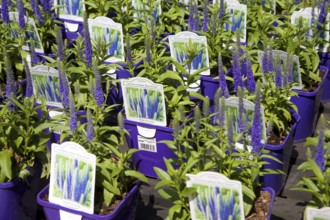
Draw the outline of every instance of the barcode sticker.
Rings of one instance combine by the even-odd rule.
[[[154,138],[145,138],[139,135],[138,136],[138,148],[141,150],[149,151],[151,152],[155,152],[156,154],[157,150],[156,139]]]

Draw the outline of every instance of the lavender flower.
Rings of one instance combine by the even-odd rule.
[[[50,12],[51,10],[51,8],[53,4],[53,0],[40,0],[40,2],[42,6],[44,11],[46,12]]]
[[[197,106],[194,112],[194,118],[196,131],[194,132],[198,133],[200,128],[201,122],[201,116],[202,118],[200,108]]]
[[[218,66],[219,82],[219,86],[221,89],[221,96],[225,96],[223,97],[228,98],[229,96],[229,94],[227,85],[225,77],[225,74],[223,70],[223,66],[222,57],[220,53],[219,52],[218,59]]]
[[[98,106],[101,106],[104,102],[104,94],[102,89],[101,78],[100,72],[97,65],[97,62],[94,62],[93,68],[94,70],[95,84],[94,97]]]
[[[9,59],[8,54],[6,50],[4,48],[4,55],[6,71],[6,99],[10,104],[9,103],[10,110],[13,110],[14,106],[10,98],[9,97],[11,96],[16,97],[16,90],[15,85],[14,76],[12,68],[12,64],[10,61],[10,57]]]
[[[33,66],[37,65],[40,61],[40,60],[35,51],[35,46],[34,41],[31,37],[30,39],[30,44],[29,42],[30,50],[31,62],[32,66]]]
[[[225,14],[224,11],[225,11],[224,4],[224,0],[220,0],[220,4],[219,15],[219,19],[221,19],[224,15]]]
[[[195,20],[195,6],[192,0],[191,2],[190,0],[189,5],[189,11],[188,26],[188,30],[190,31],[194,31],[195,24],[193,23],[195,23],[194,18]]]
[[[194,17],[194,26],[193,31],[196,32],[200,31],[200,22],[198,13],[197,6],[195,6],[194,9],[194,15],[193,13]]]
[[[61,29],[60,27],[56,25],[55,28],[56,37],[57,49],[57,54],[61,62],[65,61],[64,50],[63,39]]]
[[[255,91],[256,83],[254,77],[252,68],[250,59],[249,58],[248,52],[246,51],[245,65],[246,69],[246,75],[247,79],[246,84],[246,88],[247,88],[249,92],[254,93]]]
[[[262,69],[265,74],[268,74],[269,72],[268,66],[269,68],[268,62],[269,60],[268,45],[266,40],[264,43],[264,55],[262,59]]]
[[[85,57],[88,67],[92,68],[93,63],[92,62],[93,53],[92,48],[91,39],[89,31],[89,27],[87,19],[87,14],[85,14],[84,17],[83,27],[84,29],[83,34],[84,32],[85,46]]]
[[[151,62],[151,58],[150,43],[150,37],[151,36],[147,35],[145,37],[145,50],[146,56],[146,60],[149,64]]]
[[[282,88],[282,78],[281,65],[281,61],[278,53],[276,60],[275,71],[275,83],[276,87],[281,88]]]
[[[9,24],[9,17],[8,6],[7,1],[11,1],[9,0],[2,0],[2,5],[1,3],[2,11],[2,20],[5,22],[3,23]]]
[[[37,17],[38,24],[41,25],[44,23],[43,17],[41,13],[38,5],[36,1],[37,0],[31,0],[31,7],[33,12]]]
[[[25,15],[26,13],[23,2],[21,1],[23,0],[16,0],[17,2],[17,8],[19,17],[18,19],[19,27],[22,29],[26,28],[25,27]]]
[[[74,99],[72,94],[70,92],[69,100],[70,98],[70,106],[69,104],[70,108],[69,107],[70,111],[70,129],[72,133],[76,133],[75,132],[77,129],[77,115],[75,105]]]
[[[62,97],[62,101],[64,106],[67,107],[71,106],[70,105],[70,94],[71,92],[68,80],[66,76],[64,64],[60,62],[59,58],[57,61],[58,62],[59,76],[59,90]]]
[[[293,78],[294,72],[293,74],[294,69],[293,66],[294,68],[293,59],[293,55],[291,54],[288,55],[287,64],[287,83],[291,83],[293,82]]]
[[[92,117],[90,109],[88,109],[87,112],[87,127],[86,136],[87,140],[91,143],[93,141],[94,137],[94,129]]]
[[[242,133],[246,131],[246,127],[244,122],[243,121],[243,115],[247,114],[246,113],[246,111],[244,107],[243,98],[243,92],[241,87],[238,87],[238,94],[239,102],[239,106],[238,111],[239,109],[238,125],[239,129],[239,133]]]
[[[237,88],[239,87],[243,88],[244,87],[242,78],[240,66],[239,59],[239,49],[234,47],[232,55],[233,63],[233,70],[234,86],[234,91],[237,92]]]
[[[268,53],[269,53],[268,55],[268,59],[269,59],[267,63],[268,65],[268,71],[270,72],[274,72],[273,60],[272,43],[270,43]]]
[[[25,58],[23,61],[24,68],[26,75],[26,91],[25,96],[27,97],[31,97],[33,95],[33,91],[32,80],[30,70],[26,60]]]
[[[130,36],[128,32],[126,35],[126,58],[128,63],[132,63],[132,58],[131,49],[130,40]]]
[[[317,27],[319,31],[322,27],[322,24],[324,24],[326,20],[327,14],[326,5],[327,1],[325,0],[324,0],[320,9],[320,13],[319,14]]]
[[[262,129],[263,131],[261,112],[261,102],[260,88],[260,83],[258,83],[257,86],[256,90],[254,116],[252,124],[251,137],[252,135],[252,153],[256,155],[257,153],[258,155],[263,146],[262,139],[263,138],[262,135],[263,134]]]
[[[204,0],[203,14],[204,18],[203,19],[202,28],[203,32],[207,32],[208,31],[209,15],[208,4],[208,0]]]
[[[320,130],[318,138],[318,143],[316,149],[316,151],[314,159],[316,163],[322,171],[323,173],[325,170],[325,161],[324,152],[325,154],[324,147],[325,142],[324,133],[324,118],[323,114],[320,118],[321,124]]]

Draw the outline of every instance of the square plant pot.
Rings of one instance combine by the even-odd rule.
[[[49,184],[39,192],[37,196],[37,200],[38,204],[42,207],[47,220],[61,220],[60,215],[62,211],[70,213],[81,216],[81,220],[134,220],[138,201],[139,190],[140,182],[139,182],[129,191],[125,197],[110,214],[102,215],[94,214],[90,214],[70,209],[50,202],[44,199],[48,197],[49,189]]]
[[[307,137],[313,135],[315,128],[317,123],[321,97],[323,91],[324,83],[328,76],[328,68],[320,65],[320,70],[325,72],[322,80],[318,87],[312,92],[307,92],[299,90],[294,90],[298,95],[291,98],[291,101],[297,106],[298,112],[301,118],[300,122],[297,128],[295,139],[295,143],[305,141]]]

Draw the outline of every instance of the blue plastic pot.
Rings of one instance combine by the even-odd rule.
[[[37,200],[38,204],[42,206],[45,215],[47,220],[60,220],[60,210],[74,214],[82,216],[82,220],[134,220],[137,206],[138,202],[139,188],[140,183],[137,183],[119,204],[111,213],[106,215],[90,214],[74,210],[55,204],[49,202],[43,199],[48,196],[49,184],[37,194]]]
[[[297,113],[293,113],[292,115],[294,123],[291,130],[287,136],[282,143],[283,144],[275,145],[266,144],[265,149],[269,150],[273,156],[281,162],[281,163],[268,159],[264,160],[270,164],[264,165],[264,169],[270,169],[283,171],[286,174],[268,174],[264,175],[261,179],[265,187],[271,187],[274,191],[276,195],[279,194],[284,187],[286,182],[288,172],[293,148],[293,144],[298,126],[300,121],[300,117]]]
[[[323,83],[324,85],[323,91],[321,97],[321,101],[322,103],[326,103],[330,101],[330,75],[328,74],[326,78],[325,78]],[[323,53],[319,53],[320,61],[320,65],[327,67],[329,70],[330,68],[330,54],[322,52]]]
[[[311,136],[314,132],[317,123],[320,101],[323,90],[324,83],[328,76],[328,68],[320,65],[320,70],[326,71],[324,75],[322,81],[315,91],[311,92],[307,92],[299,90],[293,90],[298,93],[298,96],[292,97],[291,100],[297,107],[301,120],[297,128],[295,139],[295,142],[300,142],[305,141],[307,137]]]
[[[0,208],[1,206],[0,213],[0,219],[13,220],[18,220],[18,219],[22,220],[27,219],[27,217],[24,212],[22,202],[22,198],[24,193],[27,189],[28,188],[26,183],[21,180],[23,179],[18,178],[14,180],[14,181],[6,183],[0,183]]]

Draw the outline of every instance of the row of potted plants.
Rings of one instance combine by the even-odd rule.
[[[167,199],[171,199],[175,205],[170,209],[169,217],[178,216],[189,219],[188,197],[195,191],[185,186],[185,174],[209,170],[214,170],[243,183],[245,214],[249,213],[260,182],[272,187],[278,195],[284,186],[294,138],[298,141],[305,139],[313,133],[317,119],[317,113],[323,86],[321,78],[327,79],[327,69],[319,66],[320,61],[316,46],[324,43],[320,35],[327,27],[322,18],[327,16],[327,1],[322,2],[319,12],[319,21],[308,29],[300,23],[296,26],[291,24],[290,17],[294,11],[310,5],[315,14],[317,4],[305,2],[285,4],[278,0],[275,11],[265,13],[268,9],[259,3],[248,3],[247,18],[242,24],[247,34],[239,32],[224,31],[228,23],[235,22],[226,8],[230,3],[221,1],[211,4],[207,1],[198,2],[190,1],[188,5],[175,1],[160,1],[162,13],[158,16],[159,6],[151,1],[134,8],[128,1],[85,1],[86,13],[79,7],[80,1],[71,2],[81,20],[53,19],[56,9],[61,10],[60,1],[51,7],[48,1],[16,2],[2,0],[1,54],[3,58],[2,79],[6,82],[5,105],[2,109],[4,115],[4,141],[15,129],[23,136],[12,138],[13,143],[3,142],[4,166],[1,170],[4,182],[10,181],[33,166],[35,151],[39,161],[44,162],[43,170],[49,175],[50,168],[46,159],[50,157],[43,146],[55,136],[60,143],[71,140],[84,146],[87,151],[97,156],[97,173],[96,188],[101,190],[101,199],[94,212],[107,213],[108,207],[128,191],[137,179],[147,181],[143,174],[161,179],[157,187],[171,186],[159,192]],[[125,120],[120,112],[119,123],[112,118],[121,108],[123,103],[122,86],[110,76],[115,73],[117,79],[138,76],[163,85],[165,106],[162,110],[169,119],[165,126],[151,125],[142,121],[128,120],[129,108],[125,106]],[[230,126],[225,130],[224,121],[213,122],[221,108],[220,98],[230,96],[253,101],[258,98],[264,109],[267,137],[272,137],[260,142],[264,137],[255,140],[247,130],[236,129],[236,136],[255,149],[259,144],[263,150],[240,150],[232,152],[233,142],[230,138]],[[87,15],[91,18],[98,16],[107,16],[122,24],[124,41],[120,41],[122,50],[125,42],[126,62],[109,63],[107,58],[117,55],[107,51],[114,44],[112,40],[94,38],[94,31],[90,31]],[[167,42],[168,36],[187,30],[207,38],[207,47],[199,47],[190,40],[179,52],[187,56],[183,60],[171,58]],[[155,130],[155,134],[145,137],[155,142],[158,152],[139,150],[140,127]],[[58,83],[58,87],[32,77],[40,64],[46,65],[58,74],[57,78],[47,78]],[[29,18],[35,17],[44,53],[36,53],[39,44],[25,32],[29,26],[24,14]],[[302,84],[305,91],[317,89],[313,92],[303,92],[299,89],[293,90],[295,73],[298,68],[302,74]],[[204,52],[208,53],[210,64],[194,68],[194,64]],[[7,12],[17,8],[17,24],[22,29],[15,29],[11,23],[16,15]],[[9,116],[27,120],[21,127]],[[286,51],[284,61],[280,57],[274,50]],[[203,114],[199,113],[198,101],[203,101]],[[130,150],[123,150],[125,134]],[[39,202],[51,209],[69,209],[53,207],[41,200]],[[313,30],[314,36],[306,37],[306,30]],[[17,87],[14,82],[25,79],[25,83]],[[299,58],[300,66],[294,67],[295,56]],[[249,128],[255,129],[251,119],[244,118],[250,123]],[[211,76],[199,75],[210,69]],[[40,195],[44,199],[48,193],[45,189]],[[134,171],[130,161],[132,156],[135,169],[141,172]],[[258,80],[263,80],[263,85],[255,86]],[[213,113],[208,112],[210,99]],[[58,111],[57,116],[49,118],[54,111]],[[9,169],[15,165],[20,165],[20,169]],[[309,107],[301,102],[307,98]],[[35,144],[30,143],[38,139],[42,142]],[[261,111],[259,106],[253,117]],[[82,112],[83,116],[78,118],[77,112]],[[189,117],[184,116],[194,108]],[[50,92],[47,86],[57,90]],[[22,110],[27,116],[19,116]],[[22,148],[23,154],[15,149]],[[215,94],[219,86],[222,90]],[[262,50],[261,59],[257,56]],[[93,215],[85,218],[98,218]],[[32,108],[23,108],[26,104]],[[46,214],[52,220],[51,214]],[[18,174],[12,175],[13,170]]]

